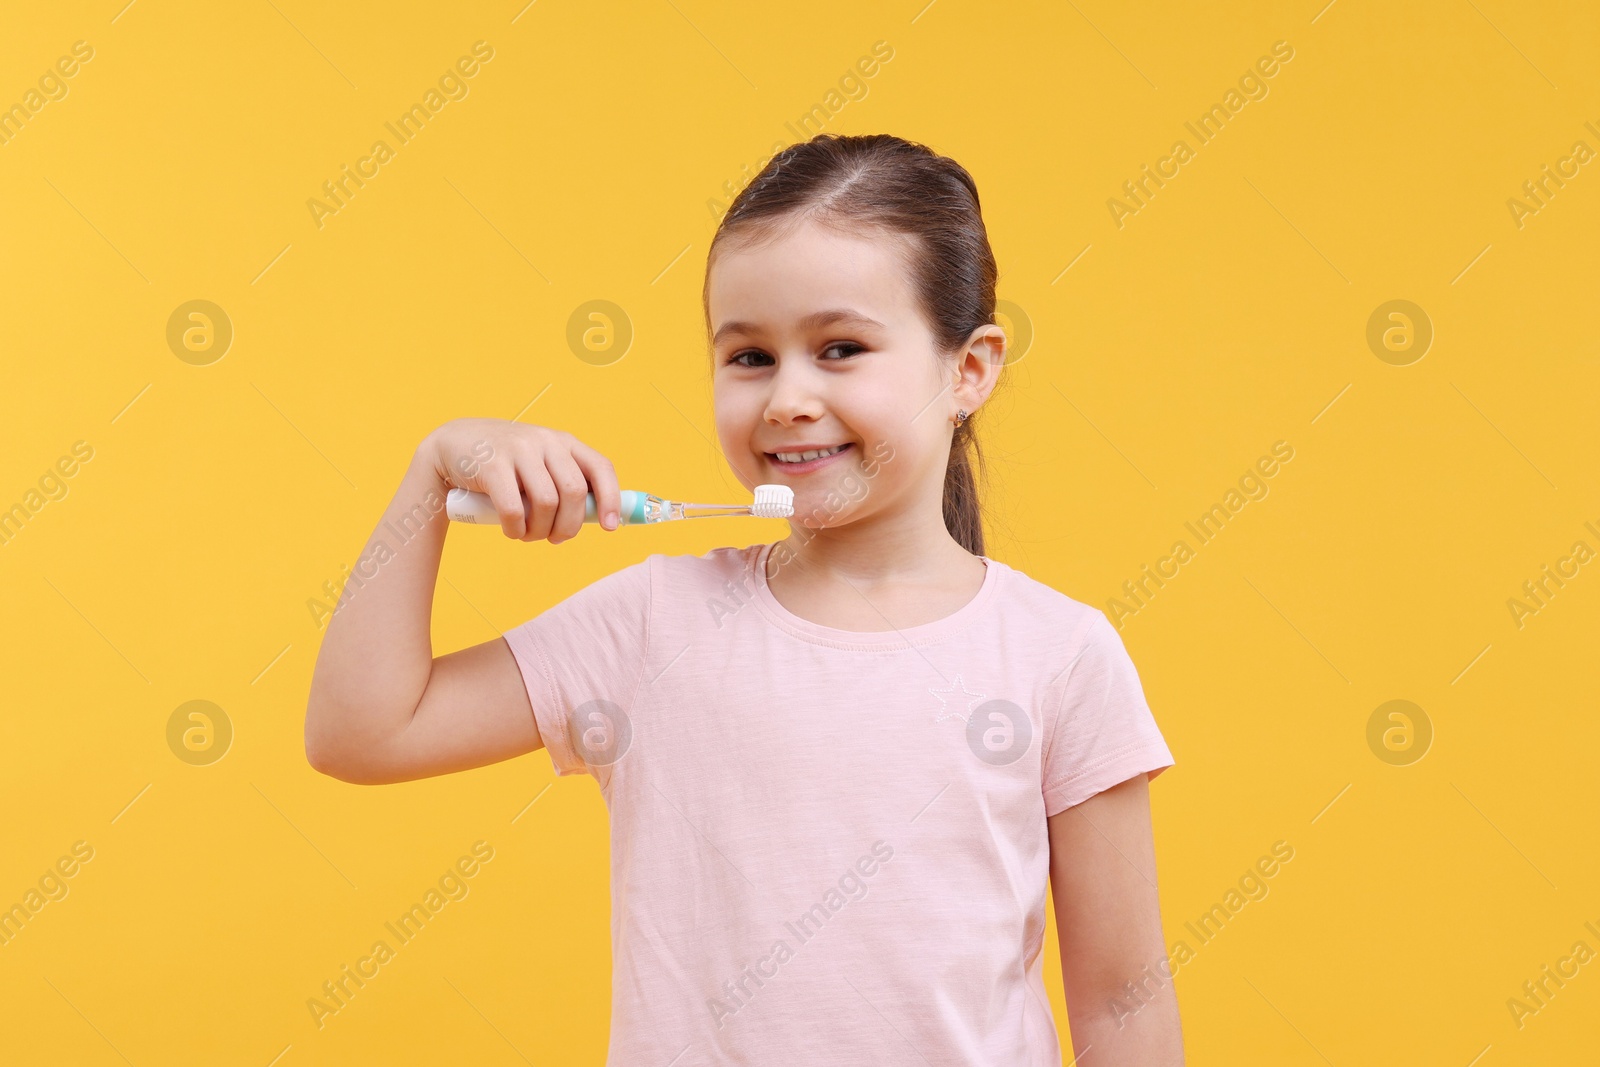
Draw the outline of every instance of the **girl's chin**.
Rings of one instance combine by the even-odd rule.
[[[841,491],[830,491],[822,490],[807,492],[797,489],[794,502],[794,513],[788,521],[795,526],[811,529],[838,528],[860,519],[860,499],[859,490],[853,495],[847,495]]]

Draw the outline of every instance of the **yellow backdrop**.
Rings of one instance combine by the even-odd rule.
[[[894,132],[955,156],[977,177],[1016,357],[984,421],[993,472],[989,553],[1115,618],[1178,762],[1152,789],[1166,939],[1187,946],[1176,976],[1191,1064],[1576,1064],[1592,1054],[1600,997],[1595,671],[1600,595],[1600,482],[1594,458],[1596,237],[1600,232],[1600,15],[1591,3],[1468,2],[1192,5],[831,3],[773,7],[729,3],[217,4],[108,1],[11,9],[0,37],[0,346],[4,359],[0,572],[5,591],[1,997],[0,1062],[98,1064],[601,1063],[609,987],[606,811],[592,779],[554,781],[547,755],[390,788],[349,786],[308,768],[301,733],[320,620],[425,432],[454,416],[512,417],[571,430],[612,458],[628,486],[696,500],[734,493],[711,426],[699,293],[717,213],[778,146],[819,132]],[[525,546],[488,529],[452,529],[433,610],[437,653],[491,639],[591,580],[647,555],[777,539],[783,524],[744,519]],[[309,1006],[380,941],[395,950],[334,1012]],[[407,941],[387,926],[443,884],[436,915]],[[1044,972],[1066,1031],[1053,931]]]

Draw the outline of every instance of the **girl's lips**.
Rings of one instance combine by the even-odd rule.
[[[767,460],[774,468],[786,474],[806,474],[818,469],[850,453],[853,448],[853,443],[848,443],[831,455],[797,463],[791,463],[780,460],[773,454],[767,454]]]

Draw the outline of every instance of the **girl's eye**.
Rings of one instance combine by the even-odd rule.
[[[866,349],[852,342],[838,342],[823,349],[825,353],[840,349],[847,350],[842,355],[827,361],[839,361],[850,357]],[[725,362],[729,364],[738,364],[746,366],[755,366],[756,364],[744,362],[744,358],[748,356],[771,360],[769,355],[759,350],[750,349],[741,351],[730,356]]]

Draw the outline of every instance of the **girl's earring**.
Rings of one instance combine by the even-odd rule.
[[[959,426],[969,417],[969,413],[963,409],[959,409],[956,418],[956,425]]]

